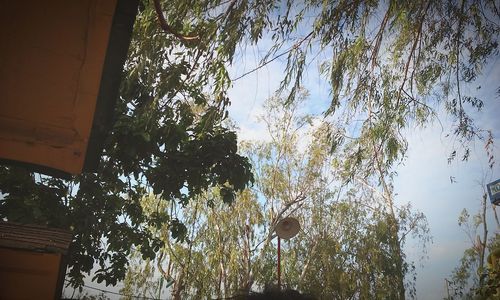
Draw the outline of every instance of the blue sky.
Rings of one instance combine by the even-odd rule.
[[[428,219],[434,242],[429,249],[429,259],[423,262],[425,266],[418,269],[417,290],[420,299],[437,299],[437,296],[445,296],[444,280],[458,264],[464,250],[472,245],[466,234],[458,227],[458,218],[463,208],[467,209],[471,215],[478,213],[480,208],[483,189],[485,184],[500,178],[500,166],[498,158],[500,157],[499,139],[500,133],[500,98],[495,92],[500,82],[500,69],[496,60],[488,67],[478,82],[483,87],[480,95],[485,101],[485,108],[483,112],[476,115],[478,124],[484,128],[492,129],[496,145],[493,152],[498,161],[492,170],[488,168],[486,154],[481,142],[476,143],[472,149],[470,158],[467,162],[463,162],[459,159],[449,164],[446,158],[451,152],[453,141],[445,136],[450,126],[450,121],[441,110],[440,114],[441,124],[435,122],[426,128],[408,133],[409,145],[408,157],[404,164],[397,168],[398,174],[395,181],[395,189],[398,201],[411,201],[415,208],[425,213]],[[494,222],[492,210],[488,207],[488,222],[490,235],[499,231]],[[450,183],[450,176],[454,177],[455,183]]]
[[[458,225],[458,216],[465,207],[472,215],[479,211],[483,187],[480,182],[487,183],[500,178],[500,162],[496,164],[492,170],[488,169],[486,155],[481,141],[472,145],[470,159],[464,163],[459,158],[448,165],[447,159],[454,145],[453,139],[446,137],[451,125],[451,120],[443,110],[438,110],[439,119],[422,128],[408,130],[406,135],[409,142],[407,157],[395,170],[399,173],[394,182],[397,203],[401,204],[411,202],[415,209],[423,212],[427,217],[433,239],[427,250],[428,259],[420,260],[421,252],[416,250],[415,243],[409,242],[405,250],[410,259],[415,261],[417,266],[417,299],[438,299],[445,296],[445,285],[444,280],[458,264],[464,250],[471,246],[467,236]],[[231,100],[230,115],[239,127],[239,140],[266,139],[267,136],[263,124],[258,123],[257,117],[263,113],[262,103],[273,94],[283,76],[284,66],[286,62],[284,57],[237,81],[229,94]],[[485,102],[485,110],[474,115],[478,125],[484,128],[492,129],[494,138],[500,136],[500,97],[495,92],[500,82],[500,66],[497,59],[490,63],[474,86],[462,86],[463,91],[475,89],[478,83],[482,87],[478,94]],[[320,113],[329,105],[328,83],[317,76],[317,65],[311,64],[304,81],[304,85],[310,92],[310,99],[305,103],[310,113]],[[234,77],[256,67],[262,54],[257,48],[246,50],[246,56],[231,71]],[[494,224],[490,206],[489,217],[490,234],[498,231]],[[494,156],[500,158],[500,140],[495,138]],[[260,45],[261,49],[266,49],[265,43]],[[454,178],[456,182],[451,184],[450,177]]]

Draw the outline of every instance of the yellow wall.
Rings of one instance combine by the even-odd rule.
[[[59,298],[61,295],[55,295],[61,259],[61,254],[56,254],[38,253],[29,251],[0,248],[0,299],[52,299]]]
[[[74,174],[81,172],[84,161],[95,108],[116,0],[52,0],[48,1],[32,0],[0,0],[0,158],[20,161],[57,169]]]

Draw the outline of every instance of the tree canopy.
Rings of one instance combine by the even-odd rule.
[[[149,225],[160,229],[166,224],[173,238],[183,241],[189,230],[176,216],[162,213],[145,214],[140,202],[144,195],[154,194],[167,203],[187,204],[215,185],[224,202],[230,203],[253,179],[249,160],[238,153],[236,133],[222,123],[227,117],[227,107],[231,102],[226,93],[238,76],[231,77],[228,69],[238,61],[239,49],[270,38],[272,46],[256,69],[280,57],[286,57],[287,64],[280,88],[288,106],[297,100],[307,66],[322,52],[332,58],[322,62],[320,71],[330,86],[331,104],[323,109],[330,151],[340,151],[338,165],[344,183],[360,180],[370,184],[380,184],[390,218],[397,216],[397,209],[392,206],[391,167],[403,158],[407,145],[403,130],[430,122],[441,104],[454,120],[452,132],[464,145],[451,156],[468,157],[468,142],[476,138],[492,141],[491,133],[476,126],[470,113],[483,108],[483,101],[462,88],[472,85],[487,63],[498,54],[498,35],[500,28],[500,10],[495,0],[473,1],[336,1],[329,3],[318,1],[175,0],[167,1],[142,1],[124,71],[120,95],[115,114],[115,124],[106,141],[98,172],[76,176],[68,181],[32,173],[13,167],[0,167],[0,216],[11,221],[40,223],[73,230],[75,236],[69,259],[69,275],[74,285],[81,285],[85,275],[98,263],[97,280],[112,284],[125,277],[128,256],[133,245],[139,246],[143,256],[152,258],[165,243],[146,229]],[[402,223],[389,220],[392,237],[396,237]],[[396,242],[394,251],[401,247]]]
[[[458,224],[466,234],[471,246],[465,250],[459,264],[453,271],[449,279],[445,279],[447,292],[447,299],[494,299],[500,297],[500,233],[497,231],[490,234],[487,218],[487,194],[484,190],[481,200],[481,207],[478,213],[471,216],[469,212],[464,208],[458,219]],[[497,229],[499,229],[500,225],[495,207],[492,205],[492,210],[495,217]]]
[[[337,131],[332,139],[332,145],[342,144],[355,121],[363,125],[353,138],[360,140],[369,136],[385,155],[382,160],[387,167],[403,155],[406,149],[406,141],[402,132],[405,128],[426,123],[432,119],[438,106],[443,105],[454,120],[452,132],[463,143],[462,158],[468,159],[467,143],[476,137],[487,138],[488,133],[475,126],[470,110],[481,110],[484,102],[473,94],[466,93],[464,87],[473,84],[487,62],[498,54],[498,36],[500,28],[498,3],[494,1],[414,1],[410,2],[388,1],[336,1],[329,3],[318,1],[283,1],[267,2],[266,1],[177,1],[164,6],[162,13],[171,26],[171,31],[155,32],[159,35],[165,34],[187,50],[197,49],[189,58],[196,74],[206,77],[206,70],[218,69],[215,77],[224,75],[214,82],[214,91],[231,81],[227,74],[227,68],[238,56],[237,45],[257,44],[264,39],[271,39],[272,45],[258,67],[286,54],[287,63],[280,91],[288,90],[287,100],[292,102],[301,85],[302,76],[310,63],[321,53],[331,56],[330,60],[323,61],[320,70],[330,84],[331,104],[324,111],[325,116],[330,117]],[[188,43],[177,35],[196,35],[197,39]],[[352,153],[358,157],[365,158],[364,153]],[[154,19],[153,9],[145,5],[145,13],[149,8]]]
[[[290,241],[282,241],[281,251],[283,272],[282,283],[285,288],[297,289],[320,299],[400,299],[415,293],[414,264],[403,255],[402,248],[408,237],[415,237],[424,250],[430,238],[425,216],[407,205],[397,206],[383,198],[375,188],[360,180],[348,187],[335,184],[342,181],[342,173],[335,167],[336,153],[331,153],[325,130],[326,124],[317,123],[317,118],[299,113],[298,101],[285,107],[283,98],[273,97],[266,102],[266,112],[261,120],[267,125],[270,141],[243,142],[242,151],[251,159],[255,175],[255,185],[238,194],[233,205],[224,204],[216,190],[209,191],[183,209],[178,205],[162,211],[178,216],[187,227],[187,241],[178,244],[162,230],[150,228],[165,244],[157,260],[135,263],[127,274],[123,291],[126,296],[143,295],[146,287],[156,285],[148,290],[153,296],[163,292],[170,293],[172,299],[228,298],[276,284],[276,262],[277,251],[275,227],[283,217],[294,216],[300,221],[302,231]],[[152,194],[143,198],[144,212],[153,213],[163,202]],[[170,290],[159,284],[153,266],[166,284],[172,286]],[[393,225],[395,221],[398,225],[396,232]],[[300,94],[301,103],[306,94]]]

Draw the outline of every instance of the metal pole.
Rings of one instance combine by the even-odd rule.
[[[278,284],[278,288],[280,291],[281,287],[281,257],[280,253],[281,251],[280,242],[280,238],[278,235],[278,261],[277,266]]]

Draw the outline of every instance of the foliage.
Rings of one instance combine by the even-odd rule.
[[[453,157],[469,158],[468,142],[476,138],[486,141],[489,132],[474,125],[473,111],[483,109],[484,103],[473,91],[481,89],[473,83],[480,76],[484,66],[498,55],[498,35],[500,31],[500,10],[495,0],[473,1],[351,1],[341,0],[330,3],[315,0],[301,1],[222,1],[218,0],[190,1],[177,0],[164,7],[166,19],[178,33],[198,36],[197,43],[187,44],[178,38],[178,42],[188,49],[197,48],[201,58],[208,57],[199,68],[210,70],[221,62],[231,63],[243,53],[235,51],[241,45],[244,52],[247,45],[270,39],[271,46],[256,69],[286,55],[286,67],[279,91],[289,90],[287,102],[293,101],[300,92],[302,77],[308,66],[319,57],[332,57],[321,64],[320,71],[330,86],[331,104],[323,110],[325,115],[332,118],[340,131],[331,145],[343,144],[347,132],[360,125],[352,134],[357,139],[369,138],[387,155],[381,162],[388,167],[403,157],[406,149],[406,140],[402,133],[404,129],[428,123],[435,115],[435,109],[442,105],[455,122],[450,130],[464,148],[455,150]],[[365,160],[364,155],[357,150],[349,154],[356,159],[355,167]],[[177,36],[167,32],[167,39],[175,40]],[[220,69],[220,73],[228,75],[227,69]],[[144,11],[153,10],[147,3]],[[233,78],[239,79],[249,73]],[[221,81],[226,84],[230,78]]]
[[[159,211],[146,216],[141,203],[143,197],[152,193],[164,203],[187,205],[210,187],[219,186],[218,192],[225,202],[231,202],[252,180],[249,162],[237,153],[236,134],[222,125],[230,101],[226,94],[232,83],[228,68],[239,59],[237,50],[271,37],[272,45],[260,66],[286,54],[287,64],[280,91],[289,90],[286,103],[291,104],[299,98],[302,78],[308,64],[321,53],[333,58],[322,64],[321,71],[331,87],[331,103],[324,113],[330,122],[326,128],[332,153],[338,149],[342,183],[360,181],[381,187],[393,243],[391,247],[400,262],[404,261],[400,242],[395,238],[401,230],[390,187],[391,167],[405,156],[406,141],[402,130],[431,121],[435,108],[442,103],[455,121],[452,132],[464,144],[463,159],[468,159],[467,142],[477,137],[484,138],[485,132],[475,126],[470,111],[483,109],[482,100],[465,93],[462,84],[471,85],[491,58],[498,55],[499,9],[495,1],[336,1],[330,4],[320,1],[174,0],[163,4],[156,0],[143,2],[135,27],[115,116],[115,124],[104,144],[104,153],[97,173],[79,175],[68,181],[30,173],[18,168],[0,167],[0,216],[13,221],[38,223],[74,230],[74,239],[69,260],[69,275],[74,285],[81,285],[95,263],[100,267],[94,278],[112,285],[124,278],[131,247],[137,245],[145,257],[153,258],[164,243],[149,229],[164,230],[165,225],[176,240],[183,241],[189,231],[179,217]],[[287,189],[271,184],[271,225],[279,219],[280,207],[273,204]],[[269,170],[276,185],[283,179],[275,176],[296,174]],[[156,22],[160,11],[167,26],[159,27]],[[406,269],[400,264],[398,278],[402,279]],[[268,196],[270,191],[262,191],[262,195]]]
[[[222,185],[226,201],[230,202],[234,197],[234,193],[243,189],[253,180],[248,160],[237,153],[237,138],[235,133],[222,125],[227,100],[221,92],[213,91],[209,97],[204,90],[208,78],[212,78],[213,72],[207,72],[200,78],[191,80],[188,73],[188,66],[183,56],[190,55],[189,51],[181,51],[174,61],[169,61],[167,53],[173,51],[176,46],[159,33],[149,38],[145,31],[156,27],[146,12],[139,15],[124,72],[119,100],[115,112],[115,123],[103,145],[104,150],[97,172],[92,174],[82,174],[65,180],[28,172],[20,168],[0,166],[0,190],[3,196],[0,202],[0,216],[10,221],[41,224],[73,230],[74,237],[69,256],[69,276],[74,286],[81,286],[85,275],[90,273],[96,263],[99,267],[93,279],[113,285],[124,278],[127,265],[127,257],[134,245],[139,246],[143,256],[153,258],[162,244],[160,240],[154,238],[144,227],[167,225],[172,235],[180,240],[184,239],[185,226],[176,219],[164,214],[145,217],[139,200],[150,192],[162,196],[163,201],[179,202],[184,205],[207,188]]]
[[[497,234],[493,243],[492,241],[489,248],[490,252],[487,261],[487,272],[484,274],[485,278],[483,279],[484,284],[478,288],[477,293],[481,299],[498,299],[500,296],[500,236]]]
[[[173,281],[172,299],[225,298],[276,284],[276,245],[274,228],[281,218],[291,215],[299,218],[302,229],[298,236],[288,242],[282,241],[283,286],[327,299],[401,299],[401,288],[406,289],[409,296],[414,295],[414,270],[412,262],[407,261],[401,251],[409,233],[424,245],[430,241],[425,216],[412,210],[410,206],[395,207],[396,215],[392,216],[384,198],[377,195],[377,190],[365,184],[352,184],[340,188],[341,173],[335,167],[335,158],[331,153],[324,124],[309,116],[301,114],[299,104],[308,94],[303,92],[296,102],[285,107],[281,98],[272,98],[266,104],[266,113],[262,118],[271,136],[270,142],[245,142],[241,149],[251,158],[255,173],[256,185],[238,194],[235,202],[227,207],[217,191],[206,192],[201,201],[190,202],[185,208],[172,207],[170,211],[187,225],[188,239],[183,243],[173,243],[171,238],[160,231],[153,233],[164,240],[166,246],[157,264],[165,279]],[[161,200],[151,196],[143,199],[144,212],[155,212]],[[395,220],[399,226],[395,236],[391,229],[391,223]]]
[[[465,208],[459,217],[459,226],[463,227],[472,245],[471,247],[465,250],[459,265],[453,272],[451,276],[451,280],[446,280],[448,287],[448,299],[496,299],[500,296],[498,256],[499,257],[500,234],[496,233],[488,239],[487,213],[486,208],[487,196],[484,192],[482,199],[482,210],[477,214],[471,217]]]
[[[159,278],[154,278],[155,272],[155,267],[149,258],[144,261],[140,260],[140,251],[133,251],[131,254],[130,263],[124,281],[124,286],[119,293],[125,296],[121,299],[130,300],[142,297],[146,299],[147,298],[160,299],[161,294],[162,282]],[[140,268],[136,265],[138,261],[142,262]]]
[[[83,294],[81,293],[77,295],[74,296],[77,297],[73,299],[88,300],[109,300],[110,298],[106,296],[106,294],[102,292],[96,295],[92,295],[86,292],[86,293]]]
[[[0,188],[5,197],[1,202],[0,213],[10,221],[45,224],[51,226],[72,229],[74,236],[69,261],[69,274],[75,284],[81,284],[85,273],[89,273],[96,262],[102,268],[96,272],[96,277],[99,282],[103,280],[112,285],[124,278],[128,255],[132,245],[140,245],[142,253],[148,257],[153,257],[161,245],[160,241],[153,238],[144,228],[144,224],[160,226],[166,223],[174,237],[183,239],[183,224],[167,215],[145,218],[138,200],[149,190],[162,195],[165,201],[178,201],[184,204],[209,186],[223,185],[227,195],[244,188],[252,176],[248,161],[236,153],[236,135],[219,125],[205,130],[203,115],[197,123],[190,109],[185,107],[178,122],[159,117],[150,126],[154,129],[143,131],[148,134],[138,136],[130,132],[138,125],[134,121],[142,120],[142,116],[130,117],[124,114],[120,117],[131,120],[124,122],[118,121],[105,146],[105,151],[97,173],[77,175],[70,181],[30,174],[22,169],[1,167]]]

